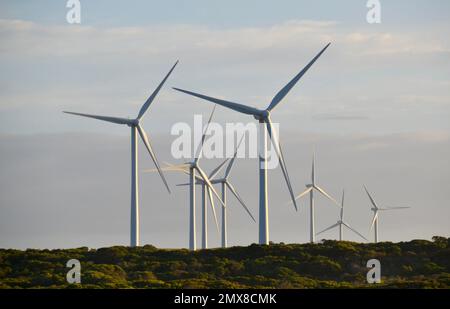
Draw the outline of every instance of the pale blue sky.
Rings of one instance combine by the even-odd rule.
[[[344,185],[348,190],[350,220],[366,234],[370,216],[367,197],[362,194],[362,183],[367,184],[383,202],[393,205],[406,204],[413,207],[410,211],[382,218],[382,239],[399,240],[430,237],[436,234],[449,236],[450,132],[450,1],[418,1],[382,0],[382,24],[373,25],[366,23],[366,0],[328,1],[110,1],[82,1],[82,25],[66,24],[66,0],[0,1],[0,171],[0,247],[50,247],[97,246],[127,243],[129,203],[129,149],[128,130],[122,127],[62,114],[62,110],[126,117],[136,115],[140,107],[176,60],[181,61],[146,115],[143,126],[155,139],[156,149],[162,160],[170,160],[170,128],[177,122],[192,123],[194,114],[208,114],[211,105],[175,92],[170,87],[175,86],[263,108],[281,88],[328,42],[333,43],[271,115],[278,122],[295,191],[302,190],[310,172],[311,149],[317,147],[321,182],[337,199]],[[187,246],[187,192],[176,188],[173,195],[161,194],[161,182],[155,175],[141,175],[142,241],[164,247]],[[270,182],[271,232],[275,241],[302,242],[307,240],[307,213],[304,202],[300,213],[284,206],[288,196],[278,169]],[[233,177],[252,210],[257,213],[256,188],[256,161],[242,160]],[[256,226],[250,225],[236,209],[230,216],[230,243],[247,244],[256,240]],[[215,118],[218,123],[255,121],[219,106]],[[337,217],[322,201],[318,201],[318,228],[330,225]],[[147,155],[141,150],[141,167],[154,167]],[[185,178],[169,175],[171,187]],[[207,168],[212,168],[215,162],[204,162]],[[161,235],[168,225],[174,228]],[[219,244],[216,234],[211,244]]]
[[[293,19],[334,20],[354,25],[366,22],[364,16],[366,0],[327,1],[321,0],[283,0],[279,1],[267,0],[231,0],[227,1],[215,0],[175,0],[157,1],[135,0],[128,1],[108,0],[96,0],[92,1],[82,1],[84,16],[84,22],[89,25],[106,26],[131,26],[166,23],[166,24],[177,23],[200,24],[217,27],[265,26]],[[445,0],[422,1],[418,0],[386,0],[381,2],[385,14],[383,18],[385,22],[395,26],[418,24],[426,22],[447,21],[450,8],[450,3]],[[64,15],[66,0],[50,0],[10,1],[1,0],[0,18],[22,19],[52,24],[65,23]]]

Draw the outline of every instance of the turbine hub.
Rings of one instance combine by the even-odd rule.
[[[259,110],[261,111],[257,114],[254,114],[254,118],[259,121],[261,122],[262,121],[266,120],[270,115],[270,111],[266,110]]]

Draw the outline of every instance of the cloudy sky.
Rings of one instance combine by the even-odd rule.
[[[170,129],[179,122],[192,123],[195,114],[206,115],[212,110],[210,104],[173,91],[170,87],[175,86],[264,108],[276,93],[329,41],[330,47],[272,114],[273,120],[279,123],[288,167],[295,191],[301,192],[309,176],[313,147],[317,152],[318,181],[337,199],[346,188],[346,215],[350,224],[367,236],[372,213],[361,185],[366,184],[380,204],[388,206],[412,206],[409,210],[383,213],[380,222],[380,239],[394,241],[450,235],[450,162],[450,3],[446,1],[381,1],[381,24],[367,24],[365,1],[258,1],[82,1],[80,26],[66,23],[66,1],[0,1],[0,236],[0,247],[17,248],[96,247],[129,243],[129,130],[123,127],[62,114],[62,110],[135,118],[144,101],[178,58],[180,63],[146,116],[143,125],[152,136],[160,160],[174,162],[170,150],[173,139]],[[168,195],[157,175],[141,173],[141,241],[163,247],[186,247],[188,243],[188,191],[174,185],[187,179],[181,175],[167,175],[174,192]],[[299,213],[286,203],[289,197],[279,169],[270,172],[269,188],[271,240],[278,242],[304,242],[308,241],[307,200],[302,200]],[[257,163],[255,159],[239,159],[231,178],[253,212],[257,216]],[[257,227],[234,201],[230,199],[229,240],[234,246],[257,242]],[[338,209],[318,197],[317,202],[317,229],[325,228],[337,220]],[[217,123],[255,121],[248,117],[218,106],[215,119]],[[152,162],[140,144],[140,168],[153,168]],[[211,246],[219,245],[219,236],[210,217]],[[215,158],[202,163],[208,171],[221,161]],[[323,238],[336,238],[338,233],[330,231]],[[346,233],[346,239],[359,240]]]

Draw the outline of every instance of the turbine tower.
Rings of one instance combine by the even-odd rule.
[[[140,123],[142,118],[148,109],[158,93],[174,69],[178,62],[178,60],[170,70],[158,86],[143,105],[140,110],[138,116],[134,119],[113,117],[79,113],[64,111],[64,113],[105,121],[117,124],[126,125],[131,128],[131,208],[130,231],[130,246],[132,247],[139,246],[139,215],[138,182],[138,167],[137,134],[139,134],[147,149],[169,193],[170,193],[170,190],[152,147],[149,137],[145,132]]]
[[[343,227],[345,227],[357,234],[359,236],[367,241],[367,239],[361,234],[344,221],[344,197],[345,193],[343,189],[342,197],[340,213],[340,220],[339,220],[334,224],[327,228],[316,234],[317,235],[321,234],[336,227],[339,227],[339,240],[342,241],[343,239]]]
[[[277,106],[294,86],[328,47],[331,43],[328,43],[297,75],[276,94],[267,108],[263,110],[245,105],[211,97],[178,88],[173,88],[176,90],[228,108],[241,113],[253,116],[260,123],[259,142],[259,244],[269,244],[269,228],[268,205],[267,178],[267,132],[272,141],[279,160],[280,165],[295,208],[297,211],[297,206],[285,162],[282,150],[272,123],[270,115],[272,110]]]
[[[379,219],[378,212],[381,211],[387,211],[401,209],[406,209],[411,207],[388,207],[382,208],[377,205],[374,199],[369,192],[365,185],[364,184],[364,188],[369,198],[372,205],[371,211],[372,210],[374,215],[372,221],[370,229],[371,231],[374,227],[374,242],[377,243],[378,241],[378,223]]]
[[[295,199],[295,200],[299,199],[308,193],[310,194],[310,242],[313,243],[315,242],[315,216],[314,212],[315,208],[314,201],[314,190],[318,191],[321,194],[338,206],[341,207],[337,201],[326,192],[326,191],[316,184],[315,173],[315,154],[313,154],[312,164],[311,183],[306,185],[306,190],[299,194]]]

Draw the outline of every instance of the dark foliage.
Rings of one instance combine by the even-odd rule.
[[[84,248],[61,250],[39,250],[29,249],[25,251],[0,249],[0,288],[342,288],[355,287],[362,288],[371,287],[394,288],[450,288],[450,238],[433,237],[433,241],[419,240],[397,243],[386,242],[375,244],[362,244],[345,241],[341,242],[326,240],[319,244],[272,244],[268,246],[252,245],[248,247],[235,247],[224,249],[212,249],[193,252],[184,249],[176,250],[162,250],[149,245],[133,248],[117,246],[92,250]],[[375,285],[367,285],[366,280],[366,261],[375,257],[381,261],[382,283]],[[81,263],[82,284],[67,284],[66,279],[66,262],[71,259],[78,259]]]

